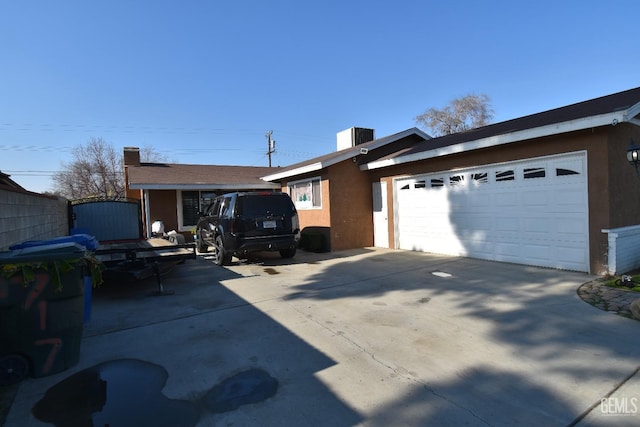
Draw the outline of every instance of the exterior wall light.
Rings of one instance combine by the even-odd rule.
[[[627,151],[627,159],[630,165],[635,167],[637,173],[640,173],[638,169],[640,165],[640,147],[636,145],[631,138],[631,143]]]

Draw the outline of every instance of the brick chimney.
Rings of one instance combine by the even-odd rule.
[[[142,190],[131,190],[129,187],[129,166],[140,166],[140,153],[138,147],[124,147],[124,171],[125,189],[125,193],[127,198],[131,198],[142,199]]]
[[[124,147],[124,166],[140,166],[140,152],[138,147]]]

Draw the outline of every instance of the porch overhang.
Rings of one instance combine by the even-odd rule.
[[[252,184],[248,183],[243,184],[225,183],[206,183],[172,184],[142,183],[129,183],[129,189],[134,190],[216,190],[227,190],[231,191],[242,190],[264,190],[279,189],[280,185],[276,183],[266,182],[261,183],[256,183]]]

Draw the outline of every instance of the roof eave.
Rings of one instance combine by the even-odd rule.
[[[298,168],[270,175],[265,176],[261,178],[265,181],[275,181],[283,179],[288,177],[302,174],[312,172],[322,169],[327,166],[322,162],[317,162],[308,165],[302,166]]]
[[[280,185],[275,183],[267,182],[251,184],[250,183],[236,184],[229,183],[227,184],[201,184],[197,183],[183,184],[167,184],[145,183],[132,183],[129,185],[129,189],[134,190],[211,190],[215,189],[224,190],[239,190],[262,189],[279,189]]]
[[[608,125],[615,125],[622,122],[632,122],[634,116],[630,115],[636,108],[640,108],[640,102],[627,110],[587,117],[579,119],[537,127],[516,132],[499,135],[461,143],[426,151],[368,163],[360,166],[360,170],[371,170],[438,157],[485,148],[553,135]]]
[[[638,119],[635,118],[640,114],[640,102],[639,102],[637,103],[626,110],[624,116],[625,116],[625,120],[623,121],[629,122],[635,124],[637,124]]]
[[[354,146],[341,155],[335,157],[323,162],[317,162],[286,171],[262,177],[264,181],[275,181],[312,172],[318,171],[333,165],[360,155],[360,146]],[[366,143],[367,150],[373,150],[389,144],[406,137],[412,134],[416,134],[426,140],[433,138],[417,128],[410,128],[395,135],[394,139],[387,141],[383,138]]]

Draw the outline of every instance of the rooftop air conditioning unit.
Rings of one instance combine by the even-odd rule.
[[[337,133],[337,150],[341,150],[354,147],[361,144],[372,141],[374,138],[374,130],[372,129],[353,127]]]

